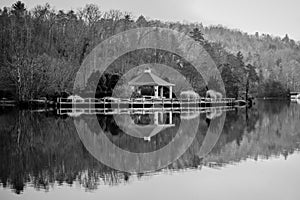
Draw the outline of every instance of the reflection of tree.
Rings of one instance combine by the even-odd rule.
[[[77,134],[71,118],[65,119],[43,114],[13,111],[8,114],[0,114],[0,179],[3,187],[11,187],[16,193],[20,193],[28,182],[38,189],[49,190],[55,183],[72,185],[76,181],[89,190],[96,189],[100,183],[113,185],[132,180],[135,176],[114,170],[98,162],[84,147]],[[197,134],[192,144],[180,158],[168,166],[168,170],[176,170],[188,168],[198,168],[204,165],[212,167],[221,166],[227,163],[238,162],[249,157],[254,159],[282,155],[286,157],[296,149],[300,140],[299,125],[300,108],[295,104],[288,105],[278,102],[271,103],[258,103],[256,108],[248,110],[248,118],[246,122],[245,110],[227,112],[226,122],[222,133],[212,152],[204,158],[198,156],[207,132],[207,125],[205,121],[205,115],[200,115],[200,121]],[[124,140],[124,134],[118,133],[109,136],[108,132],[114,129],[113,118],[109,117],[104,117],[98,119],[107,136],[125,145],[135,145],[136,149],[142,146],[129,137]],[[166,134],[157,137],[156,144],[167,144],[171,137]],[[142,178],[145,174],[139,174],[136,178]]]
[[[299,131],[300,126],[298,122],[299,120],[297,116],[300,112],[300,109],[293,104],[289,109],[283,102],[263,103],[258,103],[257,110],[252,108],[249,112],[249,120],[247,124],[240,119],[244,116],[243,112],[237,115],[238,119],[230,124],[230,129],[224,128],[224,132],[220,139],[220,143],[225,135],[223,134],[228,134],[229,139],[234,132],[239,132],[243,135],[237,135],[237,138],[242,138],[238,143],[230,140],[217,145],[215,151],[206,158],[204,162],[214,162],[222,164],[223,163],[237,162],[244,159],[251,158],[257,159],[258,157],[265,158],[282,155],[286,157],[299,147],[297,141],[300,141],[300,136]],[[226,133],[229,129],[231,133]],[[277,110],[276,113],[272,111]],[[227,115],[229,119],[231,117]]]
[[[0,116],[1,123],[0,142],[0,153],[1,157],[0,172],[0,179],[4,187],[10,186],[16,193],[20,193],[24,188],[26,183],[31,183],[34,187],[47,190],[56,180],[59,185],[63,183],[72,184],[76,180],[82,185],[88,189],[95,189],[100,181],[112,185],[122,182],[125,178],[123,173],[120,173],[105,166],[97,161],[86,151],[77,135],[72,119],[63,119],[52,117],[48,118],[41,114],[17,113],[13,112],[8,115]],[[20,122],[14,117],[19,115],[21,118]],[[18,133],[19,129],[21,133],[19,137]]]

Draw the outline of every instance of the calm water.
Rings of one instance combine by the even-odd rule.
[[[120,172],[101,163],[92,155],[94,146],[90,143],[100,139],[90,139],[100,137],[89,116],[73,118],[65,116],[58,116],[53,113],[35,113],[27,111],[5,110],[0,110],[0,199],[60,199],[64,198],[75,199],[155,199],[281,199],[300,199],[300,192],[298,188],[300,177],[300,104],[278,101],[267,102],[262,100],[249,110],[243,109],[228,111],[215,119],[225,119],[224,126],[213,145],[206,147],[208,154],[202,153],[204,148],[210,122],[204,113],[198,116],[186,116],[177,113],[165,114],[158,119],[167,124],[174,124],[158,131],[151,137],[150,141],[140,138],[133,137],[138,128],[127,123],[130,119],[138,124],[146,124],[153,120],[153,115],[136,115],[126,116],[98,115],[97,119],[107,139],[120,148],[130,152],[141,153],[151,152],[162,148],[172,141],[184,126],[191,127],[196,123],[192,120],[199,119],[195,137],[186,137],[192,139],[184,153],[162,169],[153,172],[143,173],[136,173]],[[75,125],[87,124],[89,132],[77,133]],[[109,157],[114,158],[118,155],[110,153]],[[163,158],[158,158],[158,163],[163,163]],[[129,131],[130,135],[124,134]]]

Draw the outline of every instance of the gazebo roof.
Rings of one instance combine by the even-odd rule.
[[[148,69],[144,71],[145,72],[141,74],[136,77],[130,81],[129,82],[128,84],[132,86],[145,86],[143,85],[152,86],[175,86],[175,84],[170,83],[162,79],[156,75],[152,73],[150,69]]]

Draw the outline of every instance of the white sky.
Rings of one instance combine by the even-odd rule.
[[[180,1],[170,0],[91,0],[87,1],[79,0],[23,0],[26,6],[29,10],[38,4],[43,4],[48,2],[58,10],[61,9],[66,10],[73,9],[77,10],[77,8],[84,7],[85,4],[90,3],[98,4],[102,10],[106,11],[110,9],[117,9],[130,12],[137,17],[141,14],[152,19],[159,19],[165,21],[176,21],[201,22],[205,25],[216,25],[221,24],[227,27],[237,29],[253,34],[257,31],[260,33],[267,33],[275,36],[279,36],[283,37],[286,33],[293,39],[300,41],[300,0],[184,0]],[[17,0],[1,0],[0,7],[7,6],[11,6]]]

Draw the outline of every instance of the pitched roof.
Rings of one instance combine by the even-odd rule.
[[[130,81],[129,82],[128,84],[132,86],[141,86],[145,85],[152,86],[174,86],[175,84],[170,83],[162,79],[156,75],[152,73],[150,69],[148,69],[144,71],[145,72],[141,74]]]

